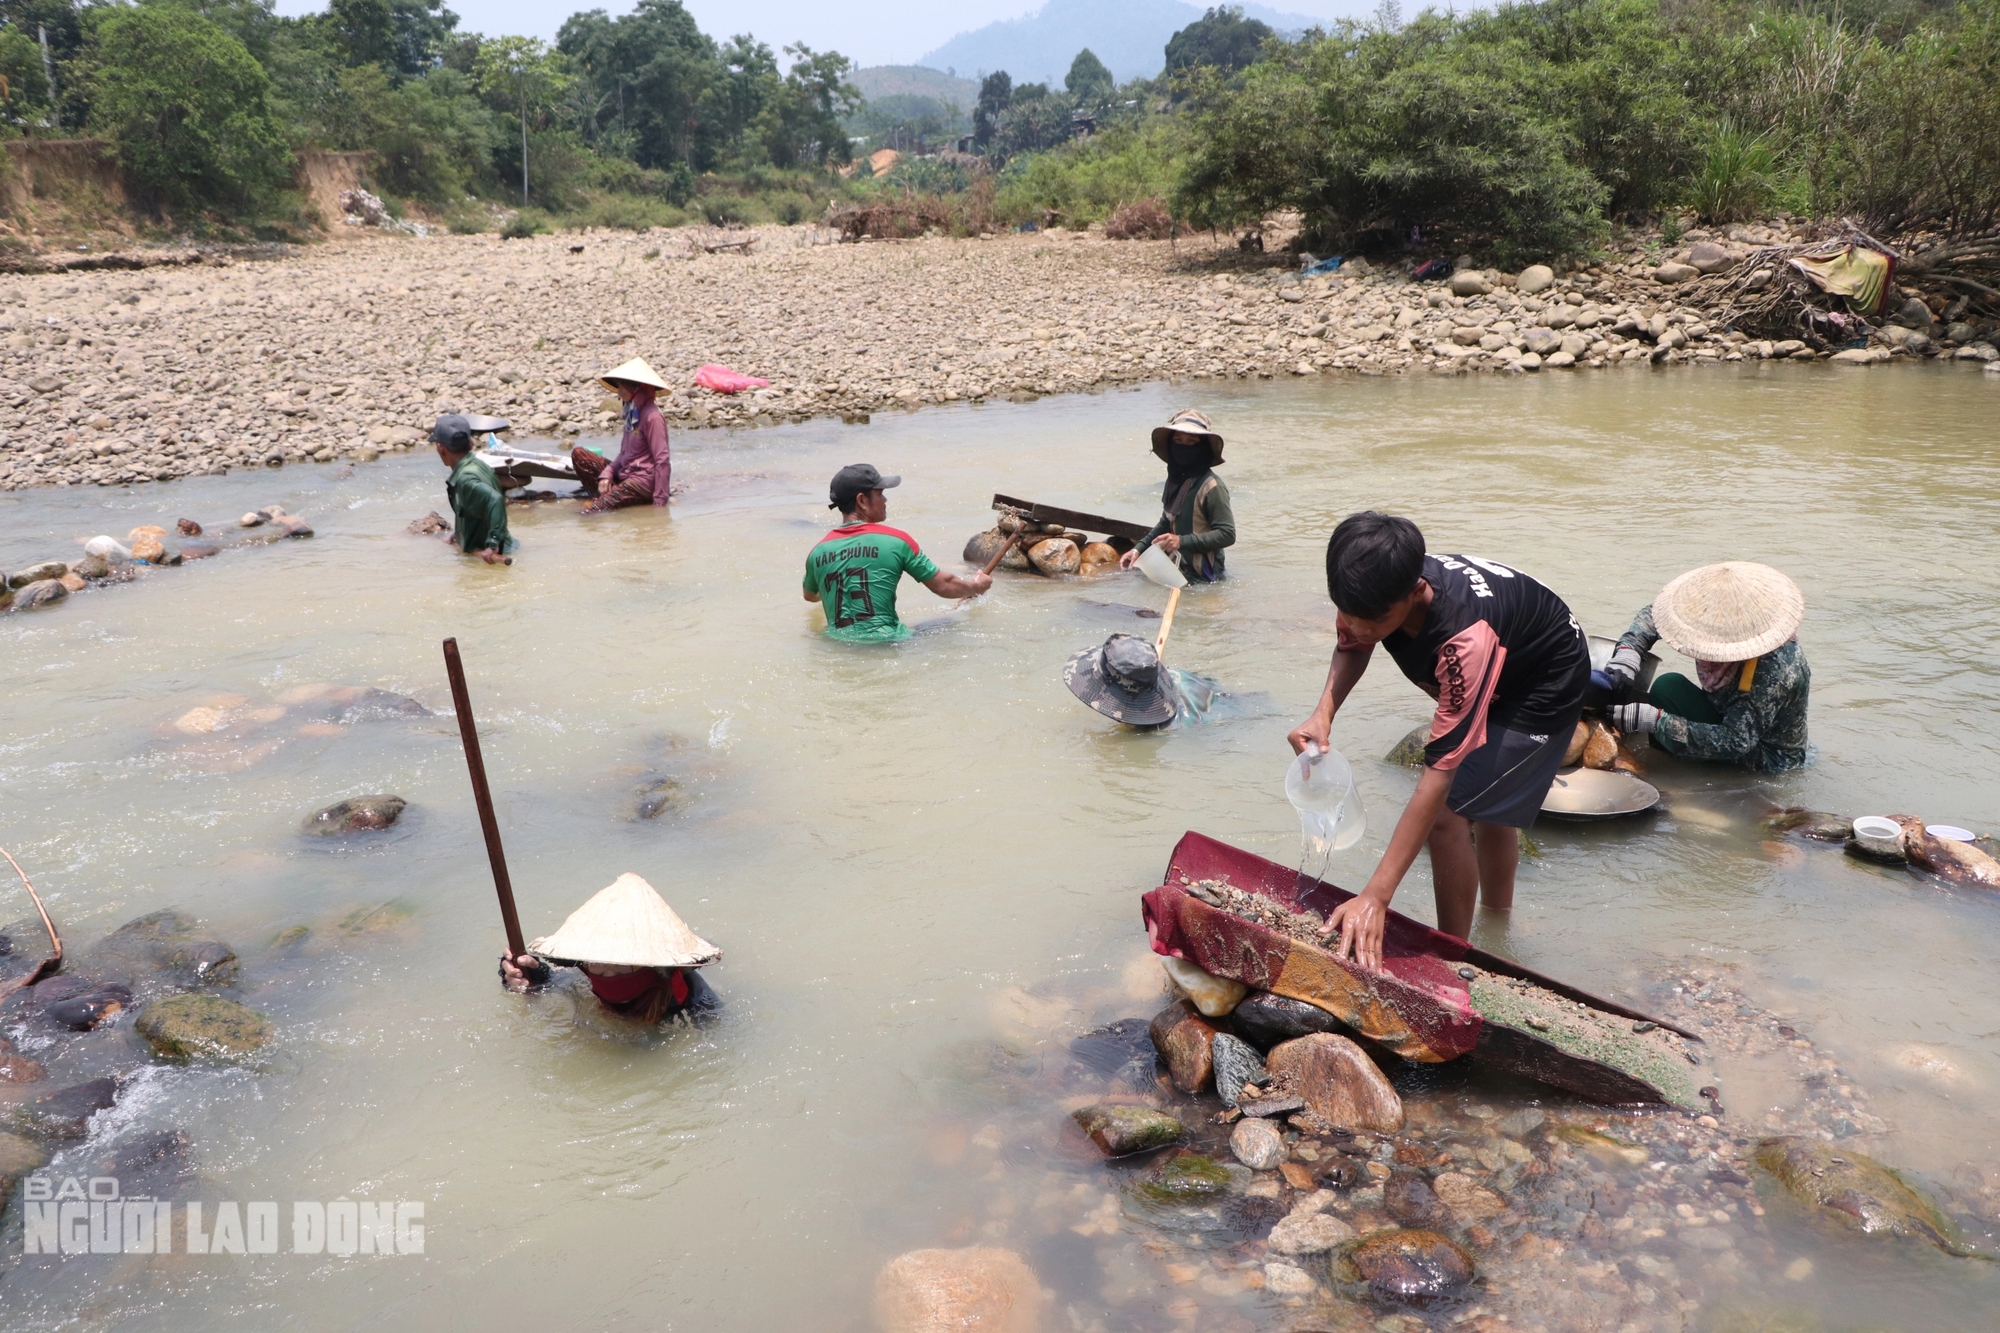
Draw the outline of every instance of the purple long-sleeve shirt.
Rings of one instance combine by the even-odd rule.
[[[668,432],[657,404],[650,400],[637,405],[635,418],[629,418],[618,453],[611,465],[609,474],[611,482],[650,483],[653,506],[666,505],[669,499],[671,467]]]

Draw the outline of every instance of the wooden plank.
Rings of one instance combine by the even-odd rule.
[[[1016,510],[1026,515],[1031,521],[1062,524],[1070,528],[1087,533],[1101,533],[1124,538],[1135,543],[1143,539],[1151,530],[1151,525],[1144,525],[1025,500],[996,493],[991,508]]]

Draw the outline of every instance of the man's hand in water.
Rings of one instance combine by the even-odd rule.
[[[511,565],[511,557],[506,557],[493,548],[488,547],[479,553],[481,559],[489,565],[502,564]]]
[[[1333,950],[1337,956],[1352,959],[1368,969],[1379,970],[1382,962],[1382,950],[1387,914],[1386,905],[1365,892],[1337,906],[1321,934],[1329,938],[1338,930],[1339,939]]]
[[[551,974],[548,964],[531,954],[524,953],[513,959],[503,954],[500,959],[500,970],[506,990],[524,992],[532,988],[544,985],[549,981]]]

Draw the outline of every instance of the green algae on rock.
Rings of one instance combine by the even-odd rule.
[[[1139,1186],[1139,1192],[1152,1202],[1167,1203],[1204,1201],[1227,1194],[1233,1179],[1227,1168],[1210,1157],[1200,1153],[1182,1152],[1164,1162],[1150,1180]]]
[[[1426,723],[1414,729],[1401,739],[1384,757],[1384,762],[1414,768],[1422,766],[1424,751],[1430,735],[1430,724]]]
[[[1665,1028],[1644,1024],[1583,1005],[1533,983],[1467,966],[1459,970],[1474,973],[1467,979],[1471,1004],[1489,1027],[1507,1029],[1633,1080],[1633,1101],[1647,1101],[1639,1085],[1652,1089],[1659,1099],[1684,1109],[1703,1110],[1692,1044]]]
[[[172,1060],[188,1060],[200,1057],[227,1059],[246,1055],[268,1044],[271,1033],[270,1023],[263,1014],[230,1000],[213,995],[183,994],[156,1002],[141,1013],[134,1027],[160,1057]]]
[[[1953,1224],[1931,1199],[1910,1185],[1898,1172],[1860,1153],[1831,1144],[1798,1138],[1780,1137],[1760,1140],[1752,1159],[1772,1175],[1787,1192],[1818,1215],[1868,1234],[1888,1234],[1925,1241],[1954,1256],[1967,1257],[1972,1253]]]
[[[1113,1157],[1142,1153],[1170,1145],[1182,1138],[1183,1126],[1177,1117],[1150,1107],[1132,1104],[1101,1103],[1073,1111],[1073,1119],[1102,1151]]]

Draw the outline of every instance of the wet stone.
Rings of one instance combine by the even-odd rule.
[[[1481,1185],[1469,1175],[1457,1172],[1444,1172],[1433,1178],[1432,1185],[1436,1196],[1446,1204],[1457,1219],[1467,1223],[1485,1220],[1501,1215],[1506,1211],[1506,1204],[1497,1194]]]
[[[133,996],[129,987],[114,983],[100,984],[70,997],[54,1000],[44,1006],[44,1013],[53,1020],[77,1031],[87,1031],[118,1014],[131,1003]]]
[[[1867,1234],[1893,1235],[1925,1241],[1952,1255],[1969,1253],[1957,1229],[1932,1200],[1914,1188],[1895,1171],[1858,1152],[1832,1144],[1796,1138],[1770,1138],[1759,1143],[1753,1155],[1757,1164],[1776,1178],[1788,1193],[1818,1216]]]
[[[99,1111],[110,1108],[116,1102],[117,1086],[112,1078],[101,1078],[50,1092],[25,1104],[16,1113],[17,1123],[29,1133],[47,1138],[66,1139],[82,1138],[87,1132],[90,1118]]]
[[[1282,1134],[1268,1121],[1260,1119],[1243,1119],[1235,1126],[1230,1139],[1231,1153],[1245,1166],[1256,1171],[1274,1170],[1286,1157],[1287,1151]]]
[[[1429,723],[1414,729],[1399,741],[1384,757],[1384,762],[1413,768],[1422,766],[1424,751],[1429,739]]]
[[[1384,1207],[1392,1219],[1407,1226],[1429,1226],[1447,1220],[1447,1214],[1431,1184],[1423,1175],[1412,1172],[1398,1172],[1384,1185]]]
[[[1254,1048],[1238,1038],[1227,1033],[1217,1033],[1211,1045],[1213,1075],[1217,1092],[1226,1107],[1236,1108],[1245,1084],[1263,1085],[1267,1079],[1264,1059]]]
[[[1012,1250],[987,1247],[928,1249],[908,1252],[890,1261],[877,1277],[874,1302],[877,1325],[883,1333],[1034,1333],[1040,1326],[1040,1308],[1043,1300],[1041,1283],[1024,1259]]]
[[[130,1197],[169,1198],[194,1177],[191,1143],[185,1134],[177,1130],[166,1130],[126,1140],[96,1158],[90,1165],[91,1175],[118,1179],[121,1194]]]
[[[1296,1210],[1279,1222],[1269,1235],[1268,1244],[1271,1252],[1287,1255],[1315,1254],[1328,1252],[1352,1239],[1355,1234],[1353,1227],[1343,1220],[1328,1213]]]
[[[1107,1103],[1078,1109],[1072,1118],[1104,1153],[1116,1157],[1151,1151],[1177,1142],[1182,1137],[1183,1125],[1174,1115],[1149,1107],[1126,1104]]]
[[[1266,1067],[1284,1088],[1304,1098],[1311,1113],[1331,1126],[1388,1133],[1402,1129],[1405,1119],[1402,1103],[1385,1075],[1354,1042],[1340,1036],[1322,1033],[1296,1039],[1271,1050]]]
[[[1421,1302],[1449,1296],[1465,1288],[1476,1274],[1471,1256],[1451,1240],[1435,1231],[1420,1229],[1399,1229],[1374,1233],[1364,1238],[1345,1255],[1345,1264],[1380,1299],[1397,1302]]]
[[[1231,1019],[1236,1032],[1257,1048],[1267,1051],[1280,1043],[1316,1033],[1341,1031],[1344,1026],[1332,1014],[1309,1003],[1261,991],[1253,991],[1232,1010]]]
[[[304,832],[329,837],[352,833],[385,829],[396,823],[408,804],[403,798],[393,795],[370,795],[346,799],[316,812],[307,818],[304,825]]]
[[[21,1179],[45,1165],[49,1158],[49,1152],[37,1141],[15,1134],[0,1131],[0,1211],[7,1207]]]
[[[1231,1180],[1228,1169],[1207,1155],[1183,1151],[1166,1160],[1139,1189],[1140,1194],[1156,1202],[1169,1203],[1198,1201],[1220,1197],[1229,1191]]]
[[[641,784],[636,793],[634,812],[638,820],[650,820],[682,803],[684,788],[680,782],[670,777],[664,777]]]
[[[69,589],[59,579],[46,579],[26,585],[18,590],[11,600],[10,609],[16,613],[60,602],[69,596]]]
[[[1177,1001],[1152,1019],[1149,1030],[1154,1046],[1167,1063],[1171,1080],[1177,1089],[1186,1094],[1198,1093],[1209,1083],[1213,1072],[1212,1045],[1218,1029],[1199,1016],[1188,1001]]]
[[[1849,817],[1797,807],[1786,807],[1775,811],[1765,817],[1762,822],[1766,830],[1808,840],[1830,843],[1844,843],[1852,834],[1852,821]]]
[[[198,1057],[231,1058],[248,1054],[268,1044],[271,1026],[263,1015],[236,1002],[212,995],[189,994],[170,997],[148,1006],[139,1016],[135,1028],[161,1058],[184,1061]]]

